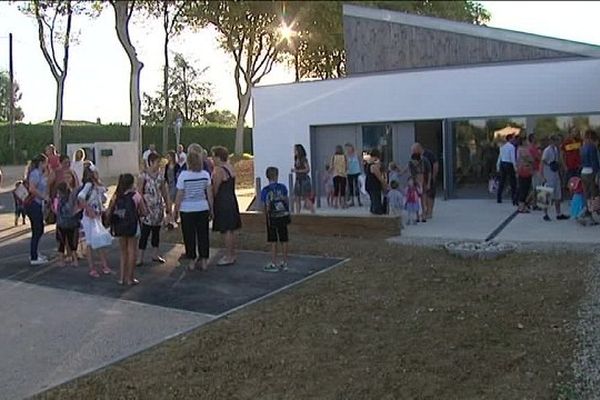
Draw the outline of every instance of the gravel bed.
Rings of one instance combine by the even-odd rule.
[[[575,391],[579,398],[586,399],[600,399],[600,252],[596,251],[589,268],[587,269],[585,278],[586,286],[586,293],[581,304],[578,314],[578,323],[576,327],[577,341],[577,351],[573,365],[575,384]]]

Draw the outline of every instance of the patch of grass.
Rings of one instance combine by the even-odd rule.
[[[456,259],[439,250],[393,245],[364,239],[292,237],[290,252],[351,258],[343,266],[260,303],[103,370],[38,396],[47,399],[116,398],[131,399],[392,399],[407,398],[434,399],[476,399],[555,398],[569,394],[563,383],[569,381],[577,305],[584,292],[582,276],[587,260],[580,255],[515,254],[499,260],[484,262]],[[266,249],[263,235],[242,234],[240,238],[242,248],[257,250]],[[219,246],[220,238],[214,237],[214,244]]]

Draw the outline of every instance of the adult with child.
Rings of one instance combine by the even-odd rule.
[[[302,207],[302,203],[304,203],[304,208],[309,210],[313,213],[315,212],[315,208],[311,198],[312,196],[312,188],[310,176],[310,166],[307,157],[306,150],[302,144],[296,144],[294,147],[294,166],[290,171],[295,174],[294,195],[293,211],[300,214]]]
[[[142,216],[141,221],[138,258],[136,264],[140,266],[144,264],[144,256],[150,236],[153,252],[152,261],[163,264],[167,261],[161,256],[159,248],[160,242],[160,231],[162,227],[165,213],[170,217],[172,208],[167,186],[164,177],[160,172],[161,157],[156,152],[149,155],[147,160],[148,166],[140,175],[138,181],[138,192],[143,198],[146,209],[146,213]]]
[[[288,191],[286,186],[278,182],[278,176],[279,172],[276,167],[267,167],[266,174],[269,184],[261,190],[261,201],[264,205],[267,234],[267,241],[271,246],[271,262],[264,267],[264,272],[277,272],[287,270],[288,260],[288,243],[289,239],[288,230],[288,225],[290,221],[289,202]],[[278,254],[278,244],[281,244],[282,256],[280,261],[277,260]]]
[[[30,161],[26,171],[26,179],[29,196],[25,201],[25,211],[30,221],[32,234],[30,245],[30,264],[33,266],[42,265],[48,262],[48,258],[38,253],[39,243],[44,233],[44,218],[43,209],[44,203],[50,201],[48,190],[47,169],[48,157],[44,154],[39,154]]]
[[[198,266],[203,270],[208,269],[209,247],[209,221],[212,217],[213,205],[213,194],[210,174],[203,167],[203,159],[201,154],[195,151],[188,151],[187,170],[181,172],[177,181],[177,193],[175,205],[175,216],[180,215],[181,225],[186,254],[186,258],[190,261],[187,270],[195,270]]]
[[[358,206],[362,208],[360,190],[359,186],[358,179],[361,173],[361,163],[355,150],[354,145],[350,143],[346,143],[345,146],[346,151],[347,169],[348,194],[349,202],[349,206],[352,207],[355,205],[354,198],[356,196]]]
[[[531,189],[532,182],[532,178],[534,171],[534,160],[532,155],[529,141],[525,138],[519,138],[520,145],[518,146],[517,157],[518,195],[518,213],[529,213],[526,202]]]
[[[129,174],[120,175],[116,190],[110,202],[108,210],[110,218],[112,234],[119,239],[120,255],[120,273],[118,283],[122,285],[132,286],[141,283],[135,278],[136,256],[136,248],[138,244],[138,233],[140,229],[139,224],[140,219],[148,213],[141,195],[136,191],[134,179],[133,175]]]
[[[378,149],[372,149],[370,153],[370,158],[365,168],[366,175],[365,184],[366,190],[370,198],[370,212],[375,215],[380,215],[385,213],[382,200],[382,194],[387,185],[385,176],[382,172],[382,168],[380,160],[380,153]]]
[[[337,144],[334,155],[331,158],[331,162],[330,164],[333,171],[334,195],[334,200],[333,204],[334,208],[346,208],[346,189],[348,165],[346,157],[342,146]]]
[[[95,165],[90,162],[85,165],[83,176],[83,186],[78,195],[78,199],[83,212],[81,224],[87,247],[87,258],[90,277],[99,279],[100,275],[94,262],[94,256],[95,254],[100,258],[101,272],[106,275],[111,274],[112,271],[108,264],[104,248],[111,244],[106,241],[106,233],[102,225],[102,216],[105,209],[104,205],[106,201],[106,188],[100,179]]]
[[[559,147],[560,143],[560,139],[557,135],[553,135],[550,140],[550,144],[545,148],[542,154],[542,166],[541,170],[542,174],[542,179],[545,185],[552,188],[552,199],[555,205],[556,217],[557,220],[565,220],[570,218],[561,213],[562,189],[560,174],[560,152]],[[550,221],[551,219],[548,214],[548,210],[547,207],[544,211],[544,215],[543,219],[546,221]]]
[[[516,173],[516,148],[513,142],[513,134],[507,135],[505,144],[500,147],[500,149],[497,168],[500,175],[500,179],[497,191],[497,203],[502,203],[503,192],[507,182],[507,180],[511,190],[513,205],[517,205]]]
[[[238,203],[235,191],[235,186],[236,176],[234,168],[229,162],[229,152],[227,148],[220,146],[216,146],[211,149],[215,166],[212,176],[212,185],[214,200],[214,210],[213,231],[221,233],[224,239],[226,254],[218,261],[218,265],[223,266],[235,264],[237,258],[236,251],[235,231],[239,230],[242,226]]]
[[[584,139],[584,143],[581,149],[581,162],[582,167],[581,172],[581,181],[583,185],[584,196],[586,207],[588,214],[592,211],[592,202],[599,194],[596,177],[600,171],[600,161],[598,155],[598,138],[596,132],[590,129],[585,132]]]

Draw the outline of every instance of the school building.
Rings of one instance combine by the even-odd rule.
[[[395,161],[403,166],[408,162],[410,145],[416,141],[435,152],[440,160],[440,189],[446,198],[485,196],[488,177],[495,167],[499,131],[516,127],[541,137],[560,132],[565,133],[571,125],[600,129],[600,46],[525,33],[353,5],[344,5],[343,14],[345,48],[347,57],[347,74],[345,78],[256,87],[253,94],[255,175],[262,178],[267,165],[279,167],[284,183],[293,163],[293,144],[303,144],[308,153],[314,179],[318,170],[322,172],[337,144],[354,143],[359,153],[380,148],[384,162]]]

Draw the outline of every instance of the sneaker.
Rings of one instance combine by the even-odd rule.
[[[282,271],[287,271],[288,269],[288,265],[286,261],[282,261],[279,265],[279,269]]]
[[[263,267],[263,271],[266,272],[279,272],[280,270],[275,264],[271,263],[270,263]]]
[[[562,214],[560,215],[559,215],[555,218],[558,220],[565,220],[569,219],[569,216]]]
[[[543,218],[544,221],[551,221],[551,218],[547,215],[546,214]]]
[[[31,260],[30,263],[31,266],[37,266],[44,265],[48,263],[48,260],[46,259],[39,258],[36,260]]]
[[[48,262],[48,258],[45,256],[41,254],[38,254],[38,260],[41,260],[45,262]]]

